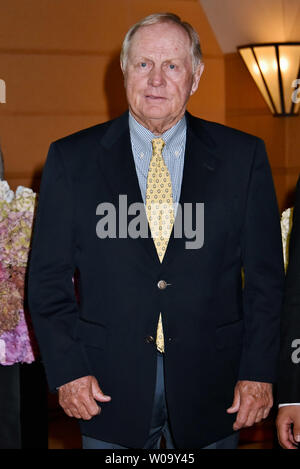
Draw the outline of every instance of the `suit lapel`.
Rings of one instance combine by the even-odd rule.
[[[106,156],[103,157],[103,148],[99,160],[100,168],[105,178],[110,189],[115,206],[118,207],[119,203],[119,195],[123,194],[127,196],[127,208],[134,203],[139,203],[142,210],[142,214],[148,227],[147,238],[137,238],[135,242],[142,245],[148,253],[151,260],[155,263],[159,263],[159,260],[154,243],[151,237],[145,209],[136,171],[131,145],[128,121],[128,111],[119,118],[113,121],[107,132],[101,140],[101,145],[104,149]]]
[[[139,202],[143,208],[143,201],[136,172],[131,146],[128,122],[128,111],[122,116],[111,123],[106,133],[101,139],[102,152],[98,159],[99,165],[112,195],[113,202],[117,208],[119,204],[119,195],[127,194],[127,208],[130,204]],[[187,122],[187,132],[184,169],[180,197],[179,201],[184,215],[184,204],[189,203],[193,204],[206,201],[207,190],[214,175],[218,162],[215,152],[213,141],[205,130],[201,120],[195,118],[186,112]],[[169,264],[177,254],[184,252],[185,243],[188,239],[184,235],[180,238],[174,237],[174,226],[173,228],[162,265]],[[148,253],[151,260],[159,266],[160,263],[148,225],[148,238],[139,238],[135,241],[141,244]],[[145,209],[142,215],[146,217]]]
[[[208,196],[209,188],[214,177],[219,162],[216,154],[215,143],[205,129],[201,120],[191,116],[187,111],[186,115],[187,119],[187,132],[185,156],[184,166],[181,190],[179,202],[182,210],[182,225],[184,220],[185,204],[193,204],[194,208],[196,203],[206,203]],[[174,227],[171,235],[166,254],[163,263],[168,264],[173,260],[175,256],[186,251],[185,243],[190,240],[184,236],[184,227],[182,226],[182,232],[183,236],[179,238],[174,237]],[[174,223],[178,223],[178,212]]]

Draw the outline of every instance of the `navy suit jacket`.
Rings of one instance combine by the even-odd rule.
[[[281,336],[280,359],[280,370],[278,384],[278,399],[279,403],[300,403],[300,326],[300,177],[297,184],[295,203],[293,214],[293,218],[292,231],[290,237],[288,263],[282,312],[281,317]]]
[[[162,312],[165,341],[165,387],[171,427],[178,448],[199,448],[230,434],[235,416],[225,413],[232,403],[235,384],[239,379],[272,382],[276,380],[279,343],[279,320],[284,276],[279,216],[271,173],[263,141],[258,138],[222,125],[196,118],[187,113],[187,141],[180,203],[204,203],[204,246],[200,249],[185,249],[186,237],[176,238],[172,233],[164,260],[160,263],[152,238],[100,238],[96,236],[97,204],[111,201],[118,208],[119,194],[127,194],[129,204],[142,201],[131,148],[127,112],[118,119],[83,130],[52,143],[43,173],[29,269],[29,306],[51,389],[85,375],[95,375],[103,391],[112,397],[111,402],[102,404],[102,414],[80,424],[83,433],[92,437],[134,448],[141,448],[148,437],[155,386],[156,356],[155,338],[159,313]],[[75,269],[78,273],[79,305],[76,299],[72,279]],[[158,289],[159,279],[169,283],[165,289]],[[244,286],[240,271],[244,268]]]

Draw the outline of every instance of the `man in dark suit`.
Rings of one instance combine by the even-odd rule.
[[[297,184],[295,204],[293,214],[293,222],[289,245],[289,251],[284,298],[282,311],[281,326],[280,369],[278,387],[278,393],[279,409],[277,419],[278,438],[282,447],[286,449],[296,449],[300,441],[300,372],[299,368],[300,358],[300,177]]]
[[[276,379],[276,362],[279,345],[279,316],[284,278],[279,217],[272,177],[263,142],[251,135],[191,116],[186,110],[188,99],[197,89],[203,67],[198,35],[190,25],[171,14],[157,14],[146,18],[130,29],[124,40],[121,57],[129,110],[119,118],[75,133],[51,144],[42,179],[29,274],[29,296],[30,308],[46,369],[50,389],[58,388],[60,404],[68,415],[79,419],[85,448],[158,448],[163,433],[167,448],[233,448],[237,446],[238,429],[260,421],[267,416],[272,405],[272,384]],[[72,278],[78,272],[79,305],[76,300]]]

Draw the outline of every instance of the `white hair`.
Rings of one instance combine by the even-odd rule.
[[[198,34],[192,26],[188,23],[181,20],[180,17],[172,13],[157,13],[148,16],[144,18],[137,23],[132,26],[128,31],[124,39],[121,51],[120,57],[122,70],[125,71],[127,64],[129,50],[132,38],[137,31],[139,29],[144,26],[147,26],[160,23],[171,23],[176,24],[185,30],[189,37],[191,42],[191,52],[193,68],[193,73],[194,73],[199,64],[202,62],[202,53]]]

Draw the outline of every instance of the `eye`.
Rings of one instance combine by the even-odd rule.
[[[146,68],[147,64],[144,62],[143,62],[140,64],[141,68]]]
[[[175,69],[175,65],[174,64],[170,64],[169,67],[171,70]]]

